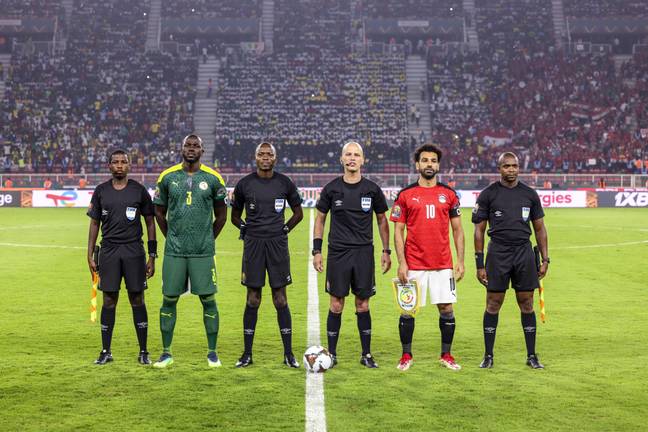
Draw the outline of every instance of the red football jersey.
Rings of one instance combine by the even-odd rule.
[[[449,223],[451,218],[460,216],[460,201],[454,190],[447,186],[442,184],[427,188],[420,186],[416,183],[401,190],[393,206],[390,219],[394,222],[400,222],[406,224],[405,257],[410,270],[436,270],[453,268],[452,255],[449,240]]]

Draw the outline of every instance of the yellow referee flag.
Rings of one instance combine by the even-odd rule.
[[[540,281],[539,294],[540,315],[540,317],[542,322],[545,323],[546,321],[545,301],[544,296],[544,286],[542,280]]]
[[[99,282],[99,277],[97,272],[92,272],[92,286],[91,290],[90,311],[90,321],[94,324],[97,320],[97,290]]]

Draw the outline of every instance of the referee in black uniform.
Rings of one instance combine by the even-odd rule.
[[[267,272],[284,349],[284,365],[295,368],[300,367],[292,352],[292,331],[291,314],[287,303],[286,286],[292,283],[288,245],[288,233],[303,219],[302,200],[295,184],[286,176],[274,171],[276,160],[276,151],[274,146],[266,141],[257,146],[255,153],[257,170],[241,179],[236,185],[232,202],[231,222],[240,229],[240,236],[244,241],[241,283],[247,287],[247,299],[243,318],[244,352],[236,364],[237,368],[246,367],[252,364],[252,346],[265,278]],[[284,212],[287,206],[291,207],[292,217],[285,223]],[[241,218],[245,209],[245,221]]]
[[[127,178],[130,166],[128,155],[124,150],[114,150],[109,157],[109,168],[113,179],[97,186],[93,194],[87,214],[91,219],[89,230],[87,261],[91,272],[99,272],[100,281],[99,288],[103,293],[103,304],[101,312],[101,331],[103,348],[95,364],[102,365],[112,361],[111,342],[115,319],[115,313],[122,278],[124,279],[132,310],[134,323],[140,349],[138,360],[140,364],[150,364],[147,343],[148,320],[146,307],[144,301],[144,291],[147,287],[147,278],[153,277],[157,246],[153,204],[147,189],[136,181]],[[147,226],[149,259],[146,261],[142,240],[142,227],[140,217],[144,217]],[[94,258],[94,251],[100,227],[102,232],[101,247],[97,263]]]
[[[539,197],[536,191],[518,180],[519,169],[518,158],[514,153],[506,152],[498,158],[498,169],[502,179],[489,186],[480,193],[472,215],[472,221],[475,225],[474,242],[477,272],[477,278],[487,289],[487,304],[483,319],[483,327],[485,346],[485,355],[480,368],[493,368],[493,351],[499,311],[503,303],[506,291],[510,282],[516,293],[517,302],[521,311],[521,319],[527,351],[527,365],[534,369],[543,369],[535,351],[536,329],[536,318],[533,307],[534,290],[539,287],[539,280],[546,275],[549,262],[547,234],[543,220],[544,214]],[[542,260],[541,266],[537,266],[536,259],[530,240],[532,223]],[[490,238],[487,257],[484,264],[484,238],[487,222],[489,226],[488,234]]]
[[[313,242],[313,264],[316,271],[323,272],[322,254],[323,234],[327,212],[331,211],[331,221],[328,242],[328,250],[326,280],[326,290],[330,295],[330,306],[327,322],[328,349],[333,357],[333,365],[337,364],[337,344],[341,323],[341,317],[346,297],[350,291],[354,294],[357,322],[362,348],[361,364],[369,368],[379,367],[371,353],[371,318],[369,308],[369,298],[375,294],[375,273],[372,221],[375,212],[383,247],[381,262],[382,272],[386,273],[391,267],[389,243],[389,223],[385,214],[388,208],[383,192],[377,184],[361,176],[361,168],[364,161],[362,148],[357,142],[349,141],[343,147],[340,160],[344,170],[344,175],[333,180],[324,187],[317,203],[317,213],[314,225]]]

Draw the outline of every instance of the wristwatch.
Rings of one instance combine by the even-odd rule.
[[[311,252],[312,256],[314,256],[318,254],[321,254],[321,250],[313,249]]]
[[[549,264],[550,262],[550,258],[548,257],[545,258],[544,259],[543,257],[542,262],[545,263]]]
[[[383,249],[383,253],[385,253],[389,255],[391,255],[391,251],[392,253],[391,249]]]
[[[153,252],[152,252],[147,255],[152,258],[157,258],[158,256],[158,254]]]

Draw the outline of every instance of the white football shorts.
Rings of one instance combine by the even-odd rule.
[[[408,271],[408,278],[417,280],[420,292],[420,306],[425,306],[428,304],[448,304],[457,302],[456,287],[453,270],[451,269],[444,269],[440,270],[412,270]]]

